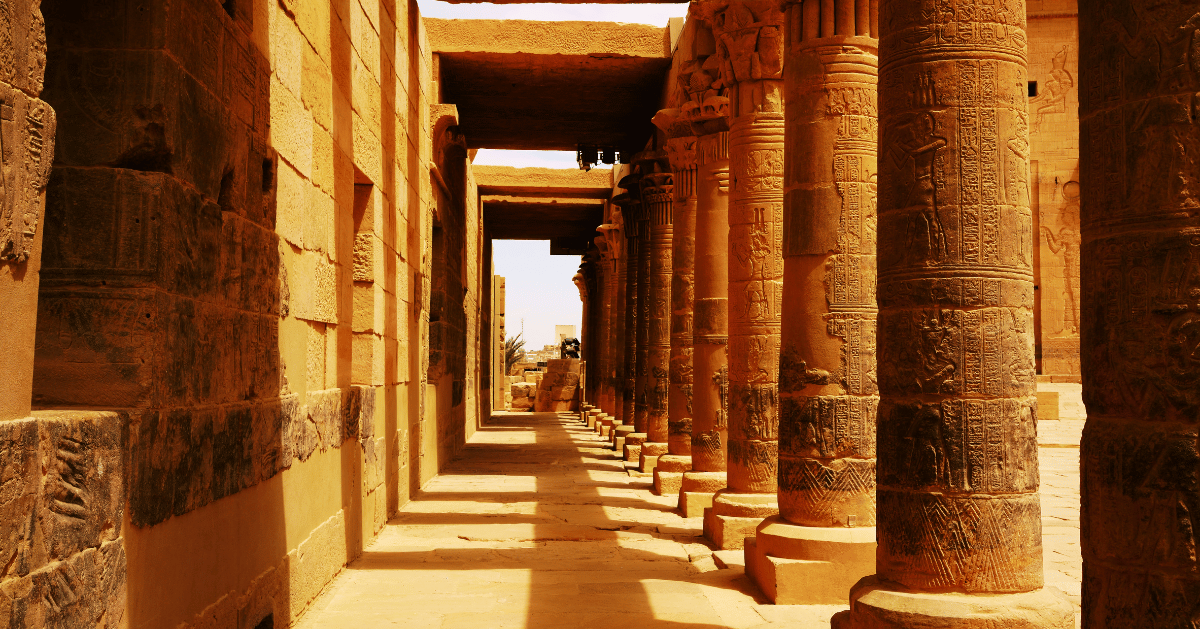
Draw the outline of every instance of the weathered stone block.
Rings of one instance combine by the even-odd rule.
[[[124,486],[124,445],[125,417],[112,412],[68,411],[41,411],[35,413],[40,441],[40,463],[45,509],[40,518],[41,533],[50,561],[64,559],[87,548],[117,539],[121,534],[125,501]]]

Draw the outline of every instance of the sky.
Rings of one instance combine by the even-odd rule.
[[[571,280],[580,266],[580,256],[549,255],[550,241],[514,240],[497,240],[492,242],[495,274],[505,277],[506,289],[505,319],[506,335],[514,336],[521,331],[524,319],[525,350],[540,350],[544,345],[557,343],[554,325],[575,325],[577,335],[581,329],[582,306],[577,288]],[[574,153],[569,151],[527,151],[480,149],[472,163],[480,165],[505,165],[517,167],[534,167],[578,169]]]
[[[605,21],[648,24],[664,28],[671,17],[685,17],[689,3],[684,2],[672,4],[499,4],[477,3],[454,4],[435,0],[418,0],[422,16],[451,19],[514,19],[548,21]]]
[[[550,241],[518,240],[495,240],[493,244],[493,257],[496,274],[505,277],[505,324],[507,336],[515,336],[524,327],[525,350],[541,350],[544,345],[557,343],[554,325],[575,325],[577,336],[581,325],[582,305],[577,288],[571,280],[578,270],[581,256],[573,255],[550,256]]]

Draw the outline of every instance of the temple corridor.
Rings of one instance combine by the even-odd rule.
[[[498,413],[471,438],[461,458],[453,462],[387,524],[373,543],[326,588],[296,625],[302,629],[355,629],[387,626],[441,628],[529,629],[547,627],[614,629],[686,629],[772,627],[817,629],[829,627],[831,616],[846,605],[772,605],[743,573],[741,551],[717,551],[721,564],[702,535],[700,518],[682,518],[675,509],[676,496],[655,496],[651,491],[651,479],[637,473],[634,464],[626,464],[574,413],[503,413]],[[1041,490],[1046,583],[1067,592],[1078,612],[1082,563],[1079,550],[1078,440],[1083,421],[1044,422],[1040,437]]]

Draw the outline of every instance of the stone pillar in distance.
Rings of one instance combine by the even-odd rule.
[[[641,194],[640,173],[625,176],[618,185],[640,200],[638,205],[632,206],[639,242],[637,261],[638,271],[636,326],[635,382],[633,387],[635,403],[633,419],[633,432],[626,434],[623,450],[624,459],[628,462],[640,462],[641,446],[646,440],[649,420],[648,391],[649,379],[648,366],[648,350],[650,311],[650,279],[651,261],[650,212]],[[632,167],[636,171],[647,162],[645,153],[639,153],[634,155]]]
[[[1119,14],[1106,3],[1080,5],[1080,153],[1082,253],[1081,369],[1087,415],[1081,447],[1081,539],[1083,563],[1082,622],[1087,629],[1194,626],[1200,583],[1195,550],[1196,520],[1200,507],[1200,429],[1200,226],[1197,151],[1200,146],[1196,95],[1200,90],[1200,60],[1197,56],[1196,6],[1180,2],[1135,4]]]
[[[654,492],[658,495],[679,495],[683,474],[691,469],[693,378],[693,339],[694,275],[696,217],[696,140],[687,121],[682,118],[678,109],[661,110],[654,118],[654,123],[667,134],[666,149],[673,176],[674,194],[672,257],[670,386],[668,392],[668,453],[660,457],[654,471]]]
[[[729,418],[727,488],[715,494],[712,509],[705,512],[704,530],[707,538],[723,549],[740,549],[762,519],[777,513],[778,391],[780,308],[783,268],[781,250],[782,231],[784,127],[782,89],[783,45],[783,15],[775,2],[764,0],[736,0],[724,6],[702,3],[701,7],[710,7],[720,83],[726,86],[729,105],[729,143],[731,186],[729,209]]]
[[[746,547],[746,572],[776,604],[841,604],[856,581],[875,572],[875,426],[878,398],[875,369],[876,281],[876,148],[878,133],[876,102],[878,56],[877,27],[867,1],[833,0],[822,14],[822,0],[805,0],[787,5],[788,40],[784,83],[786,123],[783,302],[780,371],[779,514],[763,521]]]
[[[983,626],[1064,629],[1075,626],[1071,604],[1044,587],[1036,430],[1032,246],[1028,157],[1027,70],[1024,1],[1009,2],[1002,10],[982,0],[932,6],[917,0],[892,0],[882,4],[879,85],[879,172],[878,313],[877,573],[852,587],[850,611],[834,616],[835,629],[929,628]]]
[[[647,339],[645,392],[647,409],[646,438],[640,450],[639,469],[641,473],[652,473],[659,457],[668,452],[668,397],[671,351],[671,298],[673,230],[673,182],[671,172],[663,172],[666,153],[657,151],[647,155],[651,160],[642,163],[643,172],[641,180],[643,209],[648,219],[650,252],[647,291]]]
[[[621,409],[612,431],[617,432],[616,425],[632,429],[635,415],[635,402],[637,339],[636,333],[638,316],[639,272],[638,258],[641,241],[638,231],[638,217],[640,202],[627,192],[614,196],[613,201],[621,210],[623,229],[626,240],[624,260],[623,265],[625,270],[624,329],[624,350],[621,359],[623,363],[621,371],[623,376],[621,396]],[[613,436],[618,454],[622,452],[621,444],[617,444]],[[633,430],[625,430],[626,435]]]
[[[618,304],[618,285],[623,279],[618,277],[619,267],[620,230],[619,225],[610,222],[600,225],[597,229],[600,235],[593,239],[600,253],[598,265],[600,270],[602,297],[600,320],[602,328],[599,332],[600,340],[600,365],[593,378],[599,378],[600,393],[598,405],[606,416],[612,417],[617,415],[615,379],[617,371],[617,359],[621,354],[621,346],[617,345],[619,335],[615,309]]]
[[[693,108],[684,110],[697,130],[697,183],[694,317],[693,322],[693,405],[691,444],[691,470],[683,474],[680,491],[679,508],[684,517],[696,517],[712,506],[713,495],[726,486],[727,477],[726,468],[728,373],[727,347],[728,339],[728,212],[729,180],[728,134],[724,129],[704,134],[707,125],[725,128],[725,111],[718,111],[717,105],[727,106],[727,101],[709,105],[714,114],[707,119],[696,119],[703,114],[698,101],[690,101]]]

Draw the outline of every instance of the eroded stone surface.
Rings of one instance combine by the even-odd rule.
[[[1184,625],[1195,621],[1195,603],[1200,587],[1196,571],[1194,514],[1198,499],[1196,411],[1200,408],[1200,372],[1196,350],[1200,327],[1197,297],[1196,191],[1198,134],[1195,124],[1194,96],[1200,82],[1194,53],[1167,64],[1148,63],[1144,54],[1195,40],[1197,18],[1189,6],[1166,4],[1129,6],[1122,18],[1101,8],[1080,14],[1080,80],[1096,88],[1080,92],[1081,181],[1093,182],[1082,189],[1083,394],[1088,413],[1081,453],[1081,470],[1084,576],[1083,625],[1110,628],[1144,625]]]

